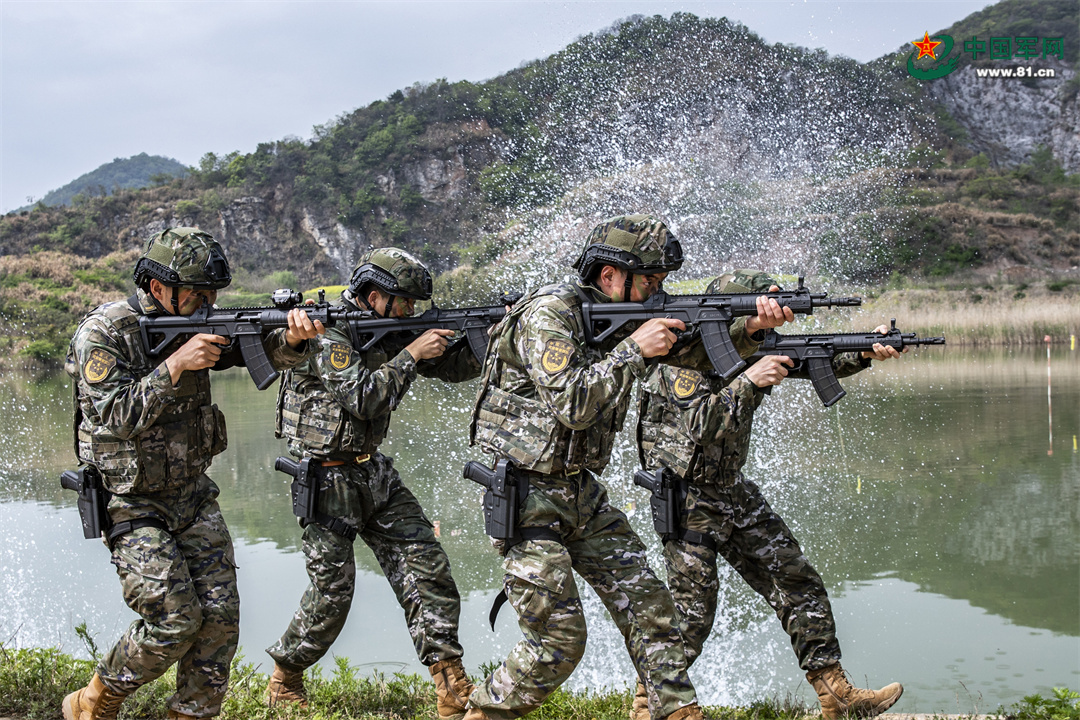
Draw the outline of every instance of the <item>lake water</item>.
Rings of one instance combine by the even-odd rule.
[[[983,351],[933,347],[843,381],[849,395],[831,409],[822,409],[808,383],[793,381],[776,389],[762,410],[747,470],[795,532],[831,591],[846,668],[857,683],[903,682],[906,690],[896,712],[987,712],[1056,686],[1080,687],[1080,352],[1054,348],[1049,406],[1045,349]],[[104,651],[135,616],[125,607],[104,545],[82,539],[73,493],[59,490],[58,473],[72,466],[70,392],[66,377],[4,373],[0,389],[0,640],[5,647],[57,645],[78,656],[88,656],[72,629],[84,620]],[[215,375],[214,393],[228,420],[230,446],[209,471],[222,490],[221,505],[236,541],[242,602],[241,651],[267,671],[273,665],[263,651],[284,630],[306,583],[298,527],[290,512],[287,477],[272,470],[285,445],[272,437],[274,390],[258,393],[243,370]],[[482,530],[479,489],[459,476],[465,460],[482,458],[467,446],[467,421],[476,381],[453,387],[421,378],[395,417],[384,448],[439,528],[464,600],[461,630],[467,668],[475,674],[481,663],[500,660],[519,637],[513,613],[504,609],[493,634],[485,620],[502,572]],[[716,629],[691,673],[704,703],[731,704],[791,694],[812,698],[775,615],[728,570]],[[358,583],[351,618],[332,652],[365,669],[421,672],[397,604],[370,551],[358,542]],[[624,687],[634,676],[622,642],[598,600],[586,592],[590,639],[585,659],[569,683],[574,688]],[[614,498],[649,544],[654,567],[663,567],[644,492],[629,482],[637,457],[625,432],[604,477]]]

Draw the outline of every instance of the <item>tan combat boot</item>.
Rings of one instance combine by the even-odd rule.
[[[808,672],[806,677],[818,695],[822,717],[826,720],[835,720],[850,714],[857,717],[866,718],[876,716],[891,707],[902,696],[903,688],[899,683],[892,683],[876,691],[868,689],[856,688],[851,684],[840,664],[836,663],[821,669]]]
[[[62,706],[62,710],[65,720],[114,720],[117,716],[120,706],[126,695],[113,691],[103,684],[99,676],[95,673],[88,686],[71,693],[65,697]]]
[[[269,681],[266,694],[268,705],[272,706],[282,703],[295,703],[302,708],[307,708],[308,704],[303,679],[303,672],[286,669],[275,663],[275,669]]]
[[[636,684],[636,690],[633,698],[629,716],[631,720],[652,720],[648,706],[648,700],[646,688],[639,679]]]
[[[473,707],[468,707],[466,713],[463,718],[463,720],[493,720],[479,708]]]
[[[461,720],[465,716],[467,700],[475,687],[467,675],[460,658],[454,658],[436,663],[429,668],[436,687],[438,717],[442,720]]]
[[[667,716],[666,720],[704,720],[704,717],[697,702],[681,708]]]

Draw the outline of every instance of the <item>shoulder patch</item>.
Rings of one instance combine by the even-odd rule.
[[[541,365],[544,371],[550,374],[558,373],[567,367],[572,356],[575,350],[575,346],[569,341],[560,339],[549,339],[545,345],[541,360]]]
[[[89,383],[95,383],[99,382],[105,378],[117,363],[116,357],[105,351],[99,348],[95,348],[91,352],[83,368],[84,376]]]
[[[337,370],[342,370],[348,367],[352,361],[352,346],[344,343],[332,343],[330,346],[330,354],[329,358],[331,366]]]
[[[689,397],[695,393],[700,385],[701,377],[699,373],[684,368],[679,370],[674,379],[672,387],[675,397],[679,399],[684,399]]]

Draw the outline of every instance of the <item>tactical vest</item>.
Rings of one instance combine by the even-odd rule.
[[[489,340],[487,357],[470,426],[470,443],[499,456],[512,458],[522,469],[548,474],[577,472],[583,468],[599,472],[608,464],[616,435],[622,428],[629,405],[629,393],[623,400],[606,408],[594,424],[583,430],[572,430],[561,423],[536,395],[535,385],[529,380],[513,339],[515,325],[534,300],[543,296],[553,296],[566,308],[562,315],[570,321],[573,336],[584,338],[583,316],[580,310],[581,300],[575,285],[564,283],[539,288],[520,300],[494,329]],[[603,348],[582,344],[586,362],[599,362],[622,338],[610,340]]]
[[[375,452],[387,434],[391,417],[390,413],[375,418],[365,419],[358,418],[345,409],[323,385],[314,367],[317,358],[313,357],[306,360],[298,367],[285,373],[280,384],[275,436],[287,438],[291,449],[297,450],[300,455],[326,458],[337,454],[346,455],[370,454]],[[377,347],[361,354],[359,360],[368,371],[375,371],[391,359],[387,350]]]
[[[85,382],[75,367],[76,387],[75,425],[76,429],[76,451],[80,461],[97,466],[108,490],[114,494],[153,494],[178,487],[205,471],[213,457],[227,449],[227,434],[223,414],[211,402],[209,369],[181,373],[174,403],[169,404],[148,429],[130,437],[120,437],[106,426],[86,391]],[[160,362],[147,356],[141,342],[138,321],[140,316],[127,301],[103,304],[84,319],[76,333],[76,340],[88,323],[97,323],[120,347],[122,361],[126,362],[131,375],[140,379],[151,373]]]
[[[734,425],[715,442],[697,443],[687,425],[689,406],[723,390],[725,384],[717,379],[707,378],[693,371],[660,365],[652,370],[643,385],[639,402],[638,441],[640,458],[644,468],[666,467],[696,484],[727,484],[732,481],[747,459],[753,415],[764,396],[756,392],[751,402],[740,402],[735,411]]]

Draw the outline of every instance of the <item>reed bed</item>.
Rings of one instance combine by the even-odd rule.
[[[851,315],[852,330],[858,330],[886,319],[896,318],[898,327],[905,332],[917,332],[922,336],[944,335],[950,345],[1003,345],[1008,346],[1042,344],[1048,335],[1053,343],[1070,343],[1070,336],[1080,335],[1080,293],[1073,291],[1052,292],[1045,290],[938,290],[920,289],[916,290],[889,290],[876,297],[867,296],[861,311]]]

